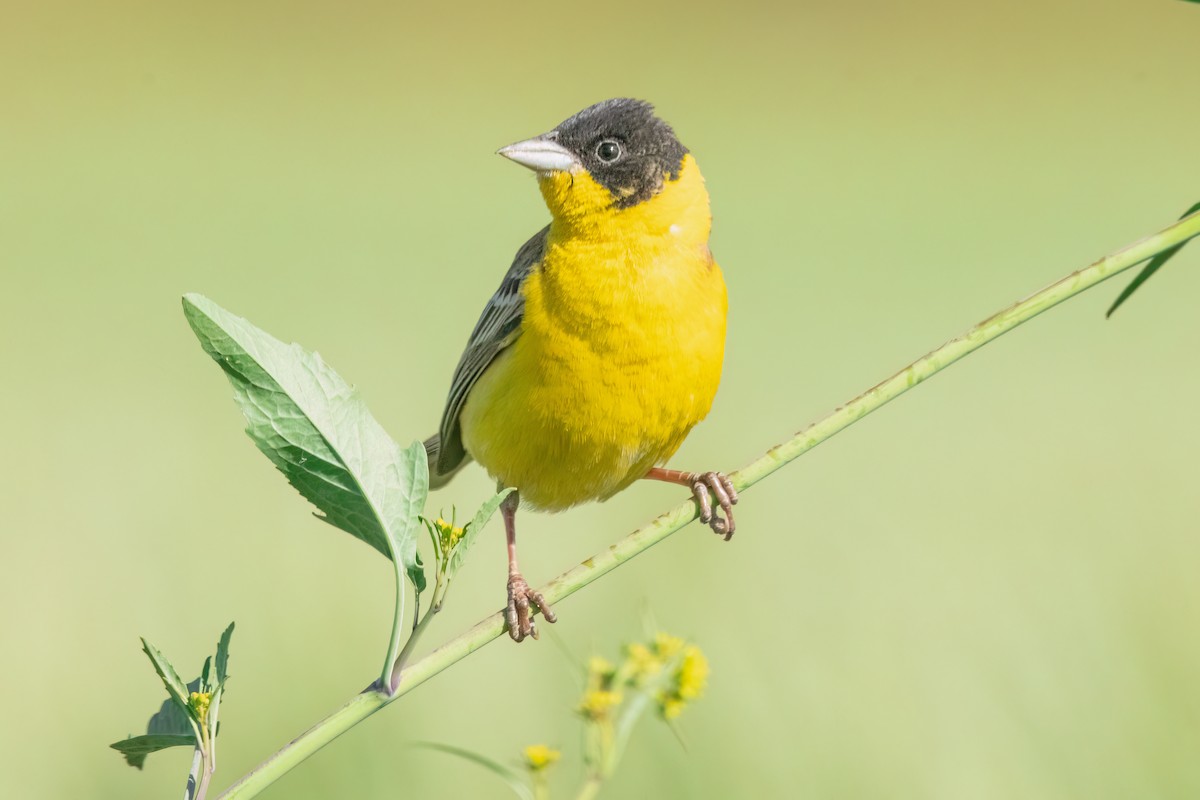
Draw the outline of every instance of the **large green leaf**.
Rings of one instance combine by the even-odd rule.
[[[319,518],[353,535],[400,563],[416,586],[423,588],[425,579],[416,554],[417,512],[423,507],[428,483],[419,479],[426,466],[413,464],[412,452],[401,449],[371,415],[356,391],[316,355],[295,344],[285,344],[202,296],[190,293],[183,298],[184,312],[204,349],[227,374],[247,423],[247,433],[297,490],[325,514]]]
[[[389,529],[393,548],[399,555],[398,563],[404,567],[408,577],[418,592],[424,591],[426,585],[425,576],[417,548],[421,524],[420,519],[429,490],[428,458],[423,444],[417,440],[406,449],[401,451],[398,466],[401,481],[410,490],[395,499],[400,515],[401,524],[394,529]]]

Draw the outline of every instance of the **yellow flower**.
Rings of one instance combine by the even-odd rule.
[[[679,665],[672,677],[672,684],[658,695],[658,700],[663,717],[668,720],[677,718],[683,711],[687,704],[701,696],[706,686],[709,672],[709,666],[706,658],[696,645],[688,645],[683,648]]]
[[[462,538],[465,531],[464,527],[458,527],[439,516],[437,519],[433,521],[433,525],[437,532],[440,545],[443,553],[448,553],[455,547]]]
[[[655,643],[657,654],[661,659],[669,659],[678,653],[684,647],[684,640],[678,637],[659,632],[655,638]]]
[[[684,651],[683,659],[677,674],[677,692],[680,697],[686,700],[696,699],[702,694],[706,686],[709,672],[709,666],[706,658],[698,647],[690,644]]]
[[[561,753],[543,744],[529,745],[524,750],[526,765],[530,771],[536,772],[544,770],[560,759]]]
[[[615,667],[608,661],[602,657],[592,656],[588,662],[588,667],[589,677],[602,680],[611,678],[615,671]]]
[[[663,663],[645,644],[635,643],[627,646],[628,666],[633,679],[637,680],[652,677],[658,674],[663,669]]]
[[[600,720],[606,717],[610,709],[620,704],[622,697],[619,692],[602,689],[589,689],[584,695],[578,710],[584,715],[594,720]]]
[[[660,699],[660,703],[662,714],[664,719],[671,720],[677,718],[682,712],[686,705],[686,701],[673,696],[664,694]]]
[[[205,723],[212,697],[212,693],[191,692],[189,698],[188,704],[195,712],[201,723]]]

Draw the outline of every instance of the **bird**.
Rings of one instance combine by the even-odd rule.
[[[522,245],[470,335],[455,370],[438,432],[425,441],[432,489],[442,486],[473,459],[502,487],[515,488],[500,504],[508,548],[506,623],[511,639],[538,638],[534,608],[551,624],[558,618],[541,593],[530,587],[518,566],[516,532],[517,507],[556,512],[590,501],[604,501],[642,478],[688,486],[699,507],[701,520],[727,541],[735,531],[732,507],[739,499],[730,478],[720,471],[689,472],[662,467],[710,410],[723,372],[728,297],[723,275],[708,246],[712,221],[708,191],[695,158],[648,101],[617,97],[587,107],[543,134],[501,148],[497,154],[533,170],[552,221]]]

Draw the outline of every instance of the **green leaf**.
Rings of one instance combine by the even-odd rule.
[[[1120,294],[1108,310],[1106,314],[1106,318],[1110,317],[1134,292],[1169,260],[1177,254],[1190,239],[1181,242],[1161,252],[1152,258],[1149,262]],[[1181,216],[1180,220],[1184,219],[1200,210],[1200,203],[1196,203]],[[1200,2],[1200,0],[1188,0],[1192,2]]]
[[[447,753],[461,758],[484,768],[501,778],[517,796],[523,800],[534,800],[533,793],[524,774],[478,753],[454,746],[433,742],[414,742],[414,746]]]
[[[113,743],[109,746],[123,754],[128,764],[139,769],[143,769],[146,758],[150,753],[176,746],[182,746],[195,747],[195,736],[190,731],[186,734],[150,734],[132,737]]]
[[[142,770],[147,755],[158,750],[178,746],[196,746],[197,742],[192,720],[188,711],[180,707],[173,694],[163,702],[160,708],[150,719],[147,726],[147,734],[128,738],[109,745],[123,754],[128,764]],[[185,692],[200,691],[200,678],[185,687]]]
[[[232,621],[219,638],[215,659],[216,675],[216,684],[212,692],[208,715],[209,734],[211,739],[216,740],[218,728],[218,717],[224,689],[228,676],[227,672],[228,666],[230,642],[234,628],[234,624]]]
[[[423,443],[417,441],[402,451],[398,467],[400,474],[400,483],[408,489],[394,498],[400,515],[400,522],[395,529],[389,529],[393,549],[399,556],[399,562],[404,568],[410,581],[419,593],[426,589],[426,578],[417,548],[419,530],[421,526],[420,515],[424,507],[429,488],[428,459]]]
[[[465,527],[463,537],[453,549],[449,557],[447,569],[447,576],[451,578],[459,571],[465,562],[467,551],[472,547],[482,530],[508,495],[516,490],[510,487],[502,490],[482,505],[473,518]]]
[[[176,670],[162,653],[142,638],[143,650],[152,663],[172,699],[190,719],[190,714],[188,702],[189,692],[188,687],[184,685]]]
[[[227,679],[227,672],[231,637],[235,626],[235,622],[231,622],[229,626],[223,632],[218,642],[216,656],[216,671],[217,687],[223,686]]]
[[[247,433],[294,487],[324,514],[321,519],[357,537],[388,557],[404,559],[405,570],[415,579],[418,566],[415,547],[406,540],[415,537],[414,507],[423,507],[427,486],[414,483],[415,467],[369,412],[359,395],[317,355],[295,344],[287,345],[202,296],[190,293],[183,298],[184,313],[205,350],[225,371],[247,423]]]

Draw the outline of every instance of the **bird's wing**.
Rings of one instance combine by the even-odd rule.
[[[455,371],[440,426],[435,468],[436,475],[449,475],[465,462],[467,455],[461,439],[460,414],[471,389],[499,353],[519,336],[525,302],[521,290],[525,279],[542,259],[549,225],[536,234],[521,247],[499,287],[487,304],[472,333]]]

